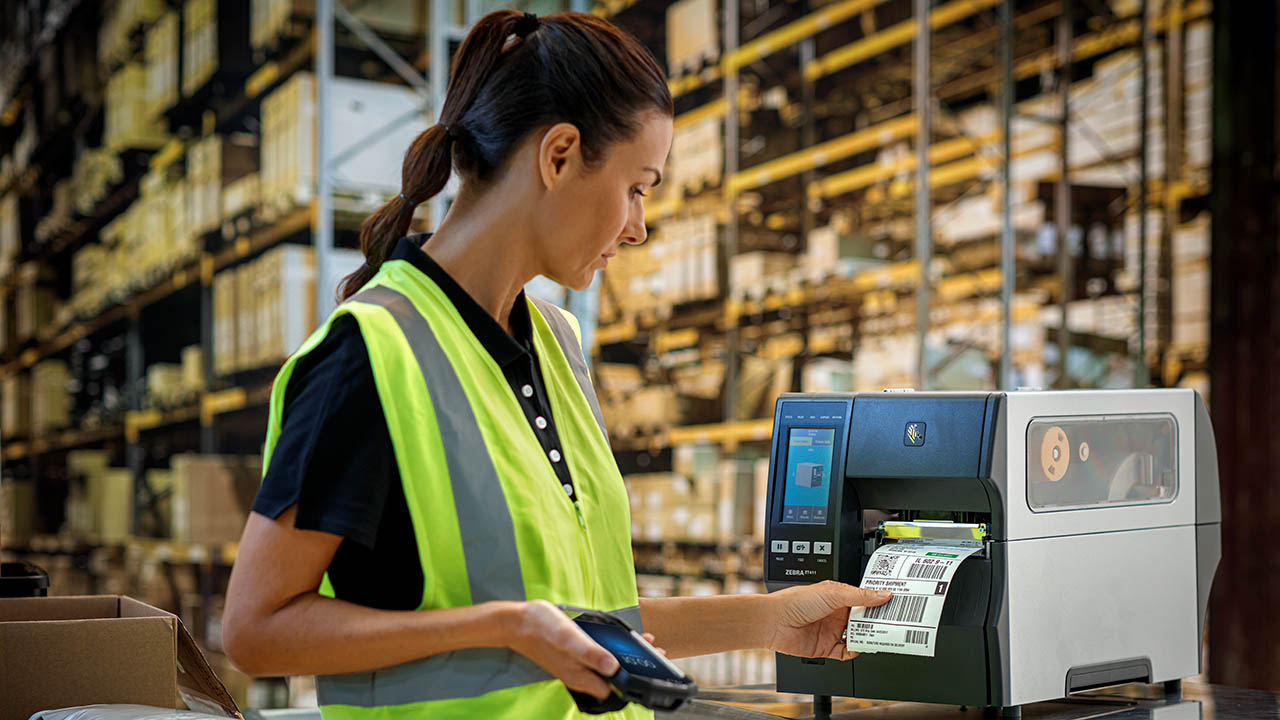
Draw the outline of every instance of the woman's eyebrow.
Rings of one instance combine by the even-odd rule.
[[[655,182],[651,185],[655,187],[662,182],[662,175],[660,171],[654,168],[650,167],[646,167],[643,169],[652,172],[655,176]]]

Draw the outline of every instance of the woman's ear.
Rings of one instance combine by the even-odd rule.
[[[537,164],[540,177],[546,189],[551,190],[574,172],[578,171],[582,164],[580,132],[576,126],[570,123],[556,123],[544,133],[538,146]]]

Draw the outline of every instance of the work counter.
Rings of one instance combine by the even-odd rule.
[[[1184,682],[1181,697],[1165,697],[1159,685],[1129,685],[1076,695],[1068,699],[1023,706],[1022,720],[1260,720],[1280,719],[1280,695],[1264,691],[1188,682]],[[673,714],[658,716],[659,720],[772,720],[778,718],[813,718],[811,696],[779,693],[769,686],[709,689],[699,694],[699,699]],[[984,720],[983,709],[919,703],[872,701],[837,697],[833,702],[832,720]],[[319,712],[312,710],[250,711],[244,713],[246,720],[318,720]]]
[[[1184,682],[1181,697],[1165,697],[1161,685],[1128,685],[1076,695],[1066,699],[1023,706],[1022,720],[1233,720],[1280,719],[1280,695],[1264,691],[1188,682]],[[810,696],[781,694],[766,686],[706,690],[697,701],[668,717],[684,720],[707,719],[730,720],[764,720],[770,718],[812,718],[813,712]],[[833,701],[832,719],[837,720],[983,720],[983,709],[918,703],[873,701],[839,698]]]

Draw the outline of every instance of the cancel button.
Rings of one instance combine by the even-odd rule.
[[[813,542],[813,553],[819,555],[830,555],[832,552],[832,542]]]

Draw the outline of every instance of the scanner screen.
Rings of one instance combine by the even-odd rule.
[[[823,525],[827,522],[828,500],[832,474],[832,458],[835,433],[835,428],[791,428],[789,432],[782,522],[787,523]]]

